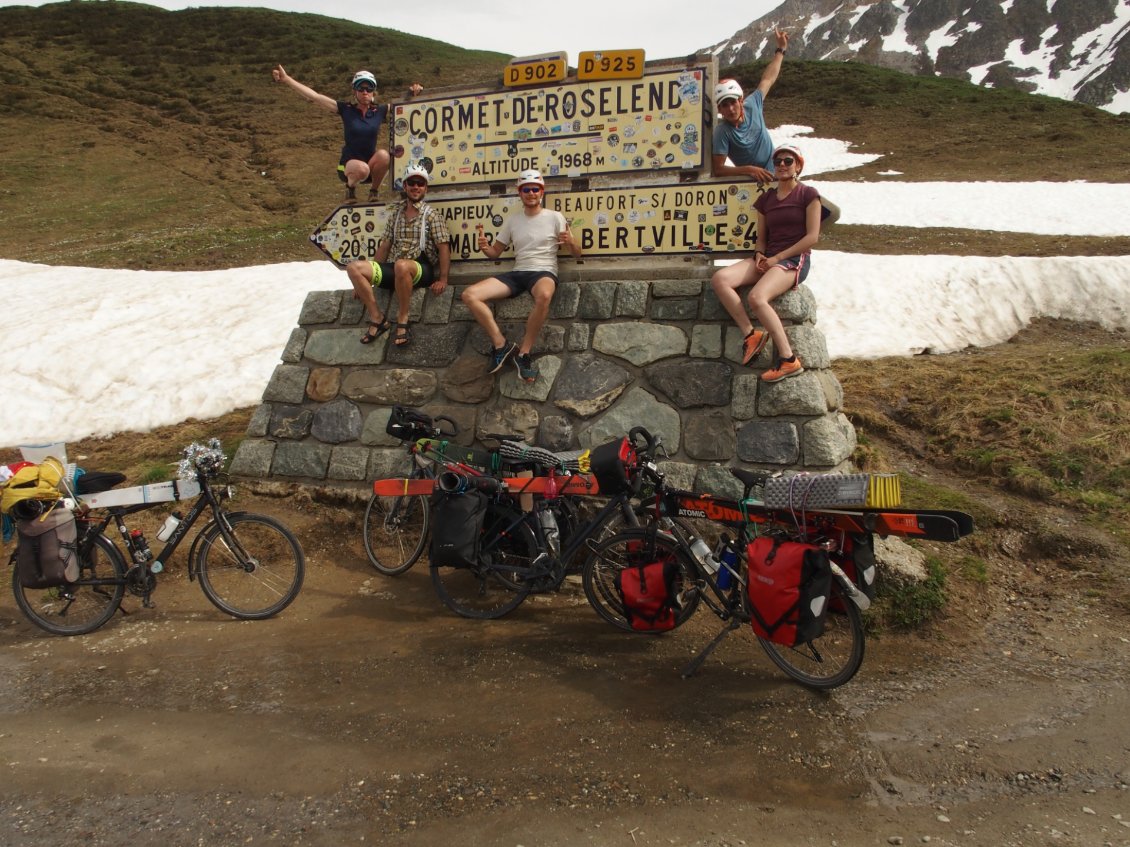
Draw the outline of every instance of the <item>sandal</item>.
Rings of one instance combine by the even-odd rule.
[[[379,322],[374,321],[370,321],[367,329],[365,333],[360,339],[360,343],[365,344],[370,344],[386,332],[392,327],[386,316],[382,317]]]
[[[396,328],[393,337],[393,342],[396,346],[401,347],[406,346],[411,340],[411,331],[408,323],[398,323],[394,324]]]

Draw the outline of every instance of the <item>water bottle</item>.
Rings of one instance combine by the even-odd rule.
[[[161,528],[156,535],[157,539],[162,542],[167,542],[174,532],[181,521],[182,515],[175,511],[169,515]]]
[[[134,559],[136,563],[143,564],[151,560],[153,556],[148,543],[141,530],[130,530],[130,537],[132,545]]]
[[[727,538],[720,552],[720,567],[717,578],[718,589],[729,590],[738,571],[738,554]]]
[[[546,539],[547,545],[554,556],[557,556],[559,552],[559,528],[555,516],[549,508],[543,509],[539,512],[539,520]]]
[[[700,537],[695,536],[690,543],[690,548],[695,557],[698,561],[708,572],[713,573],[717,572],[719,565],[718,560],[713,556],[712,552],[706,542]]]

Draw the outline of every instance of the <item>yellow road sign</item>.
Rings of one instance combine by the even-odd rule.
[[[552,84],[564,81],[567,74],[567,56],[564,52],[512,59],[504,69],[503,81],[505,86],[513,87]]]
[[[641,79],[644,71],[644,50],[639,49],[631,50],[597,51],[581,51],[578,61],[577,80],[628,79]]]

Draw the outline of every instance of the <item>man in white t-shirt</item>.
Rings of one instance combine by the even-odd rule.
[[[536,169],[520,173],[517,185],[522,205],[522,214],[512,214],[507,218],[493,243],[487,240],[479,226],[478,247],[488,258],[497,259],[508,246],[513,246],[515,254],[515,269],[480,281],[466,288],[462,294],[462,301],[488,336],[492,345],[489,373],[494,373],[500,370],[508,358],[513,356],[520,378],[527,382],[535,382],[539,372],[530,359],[530,352],[547,317],[557,284],[558,248],[565,245],[576,259],[583,255],[562,213],[542,207],[546,181]],[[491,301],[509,298],[528,291],[534,300],[521,345],[508,341],[499,329],[490,306]]]

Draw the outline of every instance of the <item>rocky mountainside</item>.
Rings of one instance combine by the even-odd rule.
[[[721,68],[764,58],[772,52],[774,27],[785,28],[790,34],[790,57],[863,62],[917,74],[953,77],[992,87],[1010,87],[1098,106],[1114,113],[1130,112],[1130,0],[854,0],[787,0],[770,13],[754,21],[709,50],[717,55]]]

